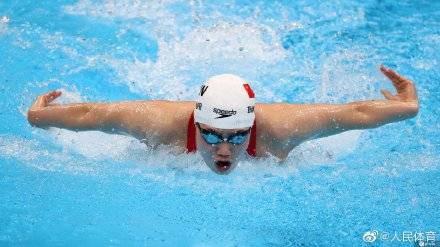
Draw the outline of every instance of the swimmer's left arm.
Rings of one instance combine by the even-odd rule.
[[[330,133],[334,131],[339,132],[355,129],[359,129],[374,128],[386,124],[411,118],[417,115],[419,108],[417,93],[413,82],[401,76],[394,71],[381,65],[380,69],[385,76],[390,79],[398,94],[393,95],[387,90],[380,90],[386,99],[384,100],[375,100],[355,102],[339,106],[334,112],[330,112],[327,116],[329,119],[329,131]]]
[[[312,104],[296,105],[284,104],[274,105],[271,112],[278,112],[282,114],[277,114],[277,128],[273,128],[272,136],[284,143],[290,144],[285,146],[289,149],[304,141],[337,134],[348,130],[374,128],[386,124],[410,118],[417,115],[419,107],[415,86],[411,81],[399,75],[392,70],[381,66],[382,73],[391,80],[398,94],[392,95],[388,90],[381,90],[386,99],[382,100],[361,101],[344,104]]]

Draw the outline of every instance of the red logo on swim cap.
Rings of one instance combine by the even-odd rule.
[[[250,99],[251,98],[255,98],[255,95],[253,91],[249,85],[247,84],[243,84],[244,87]]]

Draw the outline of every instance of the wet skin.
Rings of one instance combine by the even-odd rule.
[[[243,144],[238,145],[234,145],[228,142],[222,142],[217,145],[212,145],[207,143],[202,136],[199,129],[197,127],[196,137],[197,149],[200,153],[203,159],[210,169],[216,173],[221,175],[225,175],[230,173],[237,165],[237,157],[244,155],[249,142],[249,138],[250,134],[247,135],[246,140]],[[222,129],[214,128],[208,125],[200,124],[200,128],[215,132],[225,137],[232,135],[236,133],[241,132],[248,130],[248,128],[240,129]]]
[[[351,130],[375,128],[390,123],[405,120],[416,116],[419,109],[419,103],[414,83],[388,68],[381,66],[380,70],[392,83],[396,91],[395,95],[386,90],[380,90],[386,99],[379,99],[349,102],[342,104],[302,104],[280,103],[256,103],[255,108],[255,118],[258,129],[256,136],[256,157],[274,156],[281,160],[286,159],[290,151],[303,142],[336,134]],[[120,133],[130,135],[143,141],[148,140],[147,144],[154,148],[160,145],[166,145],[175,146],[182,153],[186,151],[188,123],[195,107],[196,101],[178,101],[156,100],[125,101],[109,103],[97,102],[62,104],[54,104],[53,101],[61,95],[61,91],[53,91],[39,96],[29,109],[27,117],[30,124],[38,128],[56,127],[77,131],[98,130],[109,133]],[[249,139],[248,135],[246,142],[240,145],[225,143],[213,146],[205,142],[196,127],[196,139],[198,150],[209,167],[218,174],[228,174],[236,165],[238,159],[245,154]],[[225,137],[243,129],[216,129],[202,124],[202,128],[207,128],[218,132]]]

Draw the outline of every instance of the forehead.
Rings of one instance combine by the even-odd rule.
[[[204,129],[211,130],[220,133],[234,133],[239,132],[246,131],[250,128],[246,128],[230,129],[223,129],[215,128],[205,124],[199,123],[200,127]]]

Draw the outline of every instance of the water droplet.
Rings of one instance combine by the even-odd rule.
[[[2,16],[0,19],[0,23],[5,23],[5,24],[9,22],[10,20],[11,19],[7,16]]]

